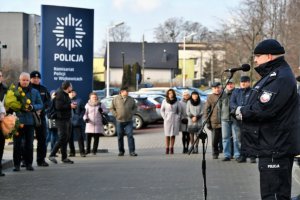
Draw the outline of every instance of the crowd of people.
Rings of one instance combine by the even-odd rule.
[[[255,69],[261,78],[251,89],[249,76],[240,76],[240,88],[235,88],[234,80],[227,80],[224,91],[219,82],[212,83],[212,94],[208,95],[205,105],[197,92],[184,91],[181,102],[177,99],[175,91],[170,88],[166,93],[166,97],[161,106],[161,114],[164,120],[165,154],[174,154],[175,138],[182,132],[183,153],[187,153],[191,144],[195,145],[192,153],[198,154],[198,144],[195,140],[203,126],[203,120],[207,122],[207,128],[211,130],[212,150],[212,159],[218,159],[221,153],[223,156],[222,161],[227,162],[234,159],[239,163],[244,163],[249,156],[251,163],[256,163],[257,157],[259,161],[261,195],[262,199],[288,199],[291,195],[291,179],[294,156],[300,153],[299,120],[299,97],[295,77],[284,57],[285,50],[278,41],[271,39],[263,41],[257,45],[254,51],[254,61],[257,66]],[[30,73],[24,72],[20,74],[17,87],[21,89],[30,103],[16,114],[22,127],[19,128],[18,133],[13,135],[13,159],[14,167],[13,171],[18,172],[23,166],[29,171],[33,171],[33,148],[34,134],[37,140],[37,150],[36,161],[38,166],[47,167],[46,157],[48,143],[51,142],[51,150],[48,159],[57,165],[57,154],[60,150],[62,163],[69,164],[75,163],[69,158],[75,156],[74,137],[78,139],[79,152],[82,158],[91,153],[97,154],[100,133],[104,133],[102,115],[109,111],[100,103],[96,94],[92,92],[86,104],[80,99],[69,81],[64,81],[59,89],[50,93],[45,86],[40,84],[41,75],[37,70]],[[133,135],[133,116],[136,112],[137,106],[133,98],[128,95],[128,88],[124,87],[120,89],[120,94],[114,97],[110,110],[116,119],[119,156],[125,156],[124,135],[127,134],[129,155],[136,158],[135,141]],[[0,122],[7,113],[12,113],[10,109],[4,107],[5,98],[8,88],[2,82],[3,76],[0,70]],[[5,137],[0,133],[0,161],[2,161]],[[35,114],[39,116],[41,125],[37,125]],[[0,176],[6,175],[2,172],[2,167],[0,163]],[[87,138],[86,149],[84,143],[86,133]],[[67,149],[68,143],[70,151],[68,156]],[[91,147],[92,138],[94,140],[93,147]]]
[[[228,80],[224,91],[221,97],[222,90],[221,83],[218,82],[212,83],[212,94],[209,94],[206,102],[202,102],[198,92],[194,91],[190,93],[188,90],[183,91],[182,96],[182,100],[178,101],[174,89],[169,89],[166,94],[166,98],[163,102],[161,108],[161,113],[164,120],[164,128],[166,147],[166,154],[173,154],[174,150],[175,136],[179,135],[180,131],[182,134],[182,142],[183,148],[182,153],[188,153],[189,147],[190,145],[195,144],[192,151],[193,155],[198,153],[199,140],[196,141],[196,139],[205,119],[208,118],[207,127],[211,132],[212,144],[212,159],[218,159],[220,154],[223,153],[223,161],[230,161],[233,157],[238,163],[242,163],[246,162],[246,155],[241,154],[241,121],[236,119],[234,112],[238,106],[245,106],[251,89],[249,76],[242,76],[240,79],[240,88],[235,88],[234,80]],[[251,163],[256,163],[256,158],[251,155],[250,160]]]
[[[212,158],[217,160],[222,152],[224,156],[222,161],[227,162],[234,158],[238,163],[245,163],[248,156],[251,163],[256,163],[257,157],[260,176],[260,183],[261,197],[263,200],[276,199],[291,199],[292,171],[295,156],[300,154],[300,140],[299,127],[300,103],[295,76],[284,57],[285,51],[284,47],[276,40],[272,39],[268,39],[259,43],[254,50],[254,62],[257,67],[254,68],[261,78],[250,89],[250,77],[244,75],[240,79],[240,88],[235,89],[235,85],[233,80],[226,80],[224,91],[218,82],[212,83],[212,94],[208,95],[207,100],[204,106],[199,105],[199,96],[193,92],[190,99],[188,92],[184,92],[182,101],[178,102],[174,89],[169,89],[166,94],[166,98],[162,104],[161,110],[164,121],[164,129],[166,145],[166,154],[173,154],[175,136],[182,130],[183,152],[185,154],[189,145],[189,141],[193,141],[193,133],[198,133],[201,129],[201,120],[202,114],[207,126],[211,131],[212,145]],[[193,153],[198,153],[198,144],[196,144]],[[298,163],[300,167],[300,161],[298,158]]]
[[[108,112],[104,105],[101,105],[96,94],[92,92],[89,97],[89,101],[85,104],[77,95],[76,91],[72,86],[71,82],[67,81],[62,82],[61,86],[56,90],[49,92],[47,88],[41,84],[41,74],[37,70],[30,73],[24,72],[20,74],[18,83],[16,88],[23,92],[25,97],[31,103],[26,107],[22,107],[19,111],[15,113],[21,126],[18,127],[17,134],[12,134],[13,146],[13,162],[14,166],[13,171],[18,172],[23,167],[29,171],[34,171],[33,164],[34,153],[33,148],[34,137],[37,141],[36,158],[37,167],[48,167],[49,165],[46,160],[48,146],[50,142],[50,151],[48,159],[54,163],[58,163],[57,158],[59,152],[61,155],[61,162],[67,164],[71,164],[75,163],[68,157],[74,157],[76,153],[74,141],[77,137],[79,152],[81,157],[86,157],[86,155],[91,153],[96,154],[98,150],[99,136],[104,132],[101,113]],[[5,98],[8,88],[2,81],[4,76],[0,70],[0,121],[8,114],[13,114],[13,110],[4,106]],[[1,132],[0,137],[0,176],[6,176],[2,171],[2,160],[5,142],[5,137]],[[38,125],[35,120],[35,113],[40,119],[40,124]],[[93,138],[94,143],[91,152],[91,142]],[[86,148],[85,147],[85,138],[87,137]],[[66,151],[69,143],[69,153]],[[131,155],[135,154],[134,150]],[[118,114],[119,108],[116,112]]]

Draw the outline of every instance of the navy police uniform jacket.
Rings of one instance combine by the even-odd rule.
[[[32,84],[31,82],[31,87],[39,91],[42,101],[44,106],[42,110],[42,116],[45,116],[45,110],[49,107],[51,99],[50,94],[45,86],[41,85]]]
[[[279,158],[296,155],[300,153],[299,120],[299,103],[295,78],[288,63],[285,61],[283,56],[254,68],[261,75],[261,79],[255,84],[251,91],[247,104],[241,108],[242,118],[242,153],[251,156]]]

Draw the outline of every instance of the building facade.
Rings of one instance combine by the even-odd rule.
[[[7,45],[7,48],[1,50],[1,61],[2,67],[11,67],[19,71],[30,71],[39,69],[39,57],[40,41],[40,16],[32,14],[28,14],[19,12],[0,12],[0,41],[2,45]]]
[[[225,50],[223,49],[222,45],[218,44],[213,44],[213,45],[206,43],[186,43],[186,49],[184,52],[183,44],[179,44],[179,64],[180,72],[177,77],[177,80],[182,80],[182,69],[184,65],[183,63],[185,58],[185,77],[187,86],[192,86],[194,81],[203,81],[207,84],[221,77],[214,77],[214,71],[219,71],[224,69]],[[210,77],[204,77],[205,74],[210,74]]]
[[[122,83],[123,69],[123,65],[132,65],[138,62],[141,67],[141,73],[143,77],[143,81],[154,84],[167,84],[171,85],[172,81],[178,72],[178,43],[144,43],[132,42],[110,42],[110,50],[109,54],[110,60],[110,65],[109,69],[110,73],[110,85],[119,85]],[[105,56],[104,65],[107,66],[106,59],[106,54]]]

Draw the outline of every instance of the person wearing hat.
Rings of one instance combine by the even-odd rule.
[[[36,159],[37,163],[38,166],[45,167],[49,166],[49,165],[45,160],[47,151],[46,144],[47,131],[45,111],[48,107],[50,103],[51,98],[47,88],[44,86],[40,84],[41,80],[41,74],[37,71],[32,71],[30,74],[30,83],[31,87],[39,91],[41,97],[43,102],[44,107],[41,111],[40,115],[41,121],[41,126],[39,127],[35,127],[35,131],[37,142],[37,155]]]
[[[72,103],[70,97],[69,99],[69,94],[72,90],[72,86],[71,82],[67,81],[64,81],[59,89],[57,90],[54,103],[57,116],[56,117],[56,124],[58,132],[58,139],[55,144],[48,158],[49,160],[55,164],[57,164],[57,160],[56,160],[55,156],[59,149],[61,150],[61,159],[62,163],[69,164],[73,164],[74,162],[68,158],[67,157],[67,144],[69,140],[71,132],[71,115],[72,117],[71,111],[72,109],[76,109],[77,105],[77,104],[73,102]]]
[[[118,142],[118,146],[119,152],[118,156],[124,156],[125,151],[124,146],[124,132],[127,136],[128,140],[129,155],[134,157],[138,155],[135,152],[135,143],[133,135],[133,116],[136,112],[137,108],[135,101],[132,97],[128,96],[128,88],[123,86],[120,90],[120,94],[115,97],[114,98],[112,102],[111,107],[110,109],[112,113],[116,118],[117,130]]]
[[[219,114],[220,110],[218,105],[214,106],[216,103],[220,95],[222,90],[221,85],[219,82],[215,82],[211,84],[212,90],[212,94],[208,95],[207,100],[204,107],[203,114],[203,119],[206,120],[210,112],[212,112],[212,114],[208,120],[207,127],[209,129],[212,131],[212,153],[213,159],[218,159],[220,153],[222,153],[223,149],[222,141],[221,120]]]
[[[265,200],[276,199],[291,199],[292,171],[294,156],[300,154],[299,117],[299,103],[295,78],[290,66],[286,61],[284,56],[285,50],[283,46],[275,39],[266,39],[259,43],[254,50],[254,62],[256,65],[255,70],[261,77],[253,87],[247,102],[245,106],[238,106],[235,113],[237,119],[242,121],[242,150],[244,155],[257,156],[259,160],[260,184],[261,199]]]
[[[230,99],[230,107],[231,113],[234,116],[235,111],[238,106],[242,106],[246,105],[246,103],[249,97],[251,90],[250,76],[241,76],[240,81],[240,88],[238,88],[234,90]],[[246,155],[243,155],[242,151],[241,153],[241,145],[242,147],[241,140],[241,132],[240,128],[241,124],[241,121],[238,120],[237,132],[238,135],[237,136],[238,147],[240,152],[240,156],[236,159],[238,163],[245,163],[246,161]],[[255,156],[251,156],[250,158],[250,162],[252,163],[256,163],[256,159]]]
[[[237,122],[234,118],[230,113],[230,108],[229,104],[230,100],[232,94],[235,89],[235,85],[233,80],[231,80],[233,79],[227,80],[225,89],[219,103],[220,109],[221,122],[222,132],[222,136],[224,152],[224,157],[222,161],[231,161],[232,154],[235,159],[238,159],[240,155],[239,147],[238,142],[238,127]]]

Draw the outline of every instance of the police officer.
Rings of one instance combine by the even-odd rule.
[[[260,182],[261,197],[263,200],[290,199],[291,195],[293,156],[300,153],[300,144],[297,136],[299,116],[297,88],[295,78],[289,65],[285,60],[284,55],[285,51],[283,46],[277,41],[273,39],[268,39],[259,43],[254,50],[254,61],[257,66],[255,70],[262,77],[254,86],[249,97],[248,103],[244,106],[239,106],[236,110],[236,117],[242,121],[242,144],[243,142],[242,151],[247,155],[258,156],[259,160]]]
[[[44,107],[43,108],[40,115],[42,124],[40,127],[36,127],[35,130],[36,137],[37,141],[37,165],[42,167],[46,167],[50,165],[45,161],[45,159],[47,151],[46,142],[47,130],[45,114],[45,110],[49,105],[51,98],[49,93],[46,87],[40,84],[41,76],[41,74],[37,71],[33,71],[30,73],[30,77],[31,87],[39,91]]]

